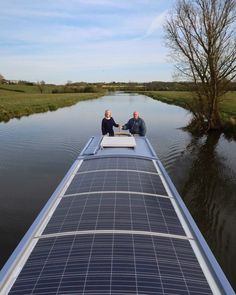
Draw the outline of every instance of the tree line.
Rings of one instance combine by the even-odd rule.
[[[70,81],[65,84],[61,85],[49,84],[44,81],[33,82],[24,80],[15,81],[9,80],[4,79],[0,73],[0,84],[5,85],[17,85],[34,86],[38,86],[39,92],[43,93],[46,86],[50,86],[52,89],[52,93],[89,93],[98,92],[103,90],[114,91],[176,91],[190,91],[194,92],[196,89],[196,85],[192,82],[187,81],[183,81],[175,82],[177,81],[169,82],[162,81],[142,82],[116,82],[114,81],[109,83],[107,82],[97,82],[93,83],[81,82],[72,82]],[[228,84],[228,91],[236,91],[236,82],[230,81]]]

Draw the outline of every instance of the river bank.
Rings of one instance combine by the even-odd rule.
[[[162,102],[182,107],[188,110],[188,106],[186,105],[190,104],[193,100],[193,96],[192,92],[182,91],[142,91],[144,92],[140,92],[140,93],[148,96],[156,100],[162,101]],[[220,104],[220,110],[223,122],[226,123],[236,124],[236,91],[232,91],[227,93]]]
[[[5,121],[6,122],[13,118],[19,118],[23,116],[27,116],[34,113],[40,113],[49,111],[53,111],[59,108],[70,106],[80,101],[98,98],[104,95],[104,92],[92,93],[61,93],[57,94],[47,93],[34,93],[32,92],[26,93],[11,91],[0,90],[0,122]]]

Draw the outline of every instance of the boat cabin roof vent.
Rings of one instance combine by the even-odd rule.
[[[101,142],[101,147],[104,148],[112,147],[117,148],[122,148],[120,147],[129,148],[135,148],[136,144],[135,138],[131,136],[130,137],[124,136],[114,137],[104,136]]]

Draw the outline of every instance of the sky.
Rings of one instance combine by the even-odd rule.
[[[80,81],[92,82],[133,81],[141,82],[156,81],[172,81],[174,67],[168,56],[169,51],[165,46],[165,42],[163,30],[163,24],[168,12],[176,0],[39,0],[0,0],[1,13],[0,22],[0,73],[7,79],[13,80],[44,81],[57,84]]]

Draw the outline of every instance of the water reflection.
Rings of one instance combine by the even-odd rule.
[[[176,178],[174,182],[178,182],[179,191],[198,226],[205,237],[210,247],[217,258],[218,262],[223,266],[231,282],[236,282],[235,265],[231,262],[236,260],[236,254],[235,250],[236,242],[236,232],[234,227],[236,224],[236,185],[235,178],[232,180],[232,171],[227,165],[226,159],[220,153],[218,147],[227,143],[219,132],[214,132],[203,138],[193,138],[186,148],[186,152],[182,157],[182,166],[176,169],[177,174],[181,173],[182,175],[182,180]],[[186,172],[183,177],[183,168]]]
[[[236,261],[235,251],[236,247],[236,175],[236,142],[229,142],[219,134],[215,133],[203,138],[192,137],[189,133],[182,131],[180,127],[186,126],[190,118],[186,111],[178,107],[167,105],[144,96],[138,95],[118,93],[95,100],[81,102],[74,106],[57,110],[56,112],[37,114],[17,120],[12,120],[6,124],[0,122],[0,236],[2,237],[0,247],[0,264],[2,265],[8,257],[69,168],[91,135],[100,133],[100,125],[105,109],[112,109],[115,120],[119,123],[126,123],[134,110],[140,111],[140,115],[144,118],[147,126],[147,135],[188,207],[210,246],[234,287],[236,287],[236,264],[231,262]]]

